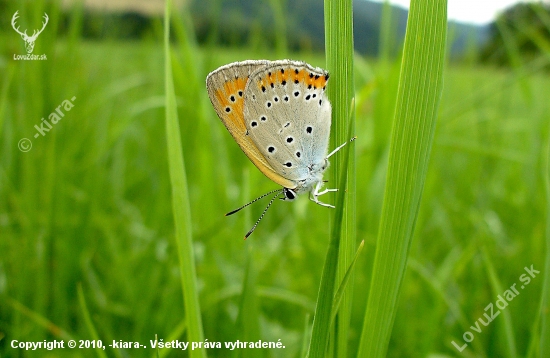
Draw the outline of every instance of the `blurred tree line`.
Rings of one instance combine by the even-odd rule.
[[[298,1],[284,0],[189,0],[186,8],[193,27],[186,27],[193,30],[199,43],[233,47],[250,46],[259,49],[284,49],[296,52],[301,51],[322,52],[324,48],[324,13],[323,0],[302,0]],[[87,11],[83,13],[67,8],[61,14],[59,25],[59,33],[63,36],[73,21],[79,22],[80,34],[86,39],[144,39],[162,36],[162,14],[150,14],[131,12],[109,12]],[[378,56],[384,4],[365,0],[354,0],[354,49],[360,54],[374,57]],[[407,10],[396,6],[387,6],[390,16],[384,17],[390,22],[387,49],[395,56],[399,55],[406,28]],[[480,46],[486,37],[486,29],[481,27],[454,23],[451,55],[463,53],[473,37],[475,46]],[[40,18],[40,14],[33,14],[33,19],[26,19],[24,8],[26,3],[28,12],[37,8],[27,1],[16,5],[13,1],[0,0],[0,10],[5,16],[0,17],[0,28],[11,34],[10,16],[18,9],[22,15],[21,21],[32,23]],[[53,6],[53,2],[45,2],[45,6]]]
[[[323,2],[318,0],[293,1],[289,0],[218,0],[214,1],[190,0],[187,9],[198,42],[224,46],[250,46],[260,49],[282,48],[293,51],[309,51],[320,52],[324,50],[324,37]],[[451,23],[451,57],[460,58],[473,47],[480,62],[508,66],[526,60],[530,60],[550,51],[550,3],[519,3],[509,8],[499,15],[496,21],[485,27]],[[86,11],[79,18],[69,9],[62,13],[59,25],[60,35],[65,34],[72,21],[81,21],[81,35],[88,39],[107,39],[140,40],[162,37],[162,14],[147,14],[132,12],[115,13]],[[370,56],[378,56],[383,4],[362,0],[355,0],[354,5],[354,38],[356,52]],[[406,27],[407,10],[392,6],[390,19],[392,31],[391,53],[398,55]],[[0,0],[0,13],[6,14],[0,18],[0,26],[4,36],[11,33],[11,14],[25,5],[6,0]],[[20,21],[33,22],[22,17]],[[46,2],[46,7],[53,4]]]
[[[515,60],[532,60],[550,52],[550,4],[540,2],[536,3],[519,3],[509,8],[498,16],[497,20],[490,25],[489,35],[489,39],[480,52],[480,58],[483,62],[496,64],[506,66],[512,65]]]

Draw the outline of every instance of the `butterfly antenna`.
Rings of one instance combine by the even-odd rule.
[[[245,234],[244,240],[245,240],[252,234],[255,229],[266,213],[269,208],[275,200],[278,197],[279,193],[273,197],[258,219],[254,225],[246,235]],[[271,192],[269,193],[262,196],[262,197],[271,193],[273,192]]]
[[[354,141],[357,137],[358,136],[354,136],[354,137],[350,139],[351,140],[345,142],[341,145],[332,151],[326,158],[327,159],[329,158],[341,149],[347,144],[350,142]]]
[[[264,198],[264,197],[276,192],[282,192],[282,189],[278,189],[274,190],[264,194],[248,203],[224,215],[227,216],[231,215],[233,214],[248,206],[261,199]]]

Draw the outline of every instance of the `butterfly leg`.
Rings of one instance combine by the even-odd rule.
[[[320,196],[325,194],[329,192],[336,192],[339,190],[337,189],[326,189],[324,190],[315,194],[318,196]]]
[[[345,142],[341,145],[335,149],[329,154],[327,155],[326,159],[330,158],[330,157],[336,153],[341,149],[349,142],[350,142],[354,141],[357,137],[355,135],[354,137],[350,139],[351,140]]]
[[[310,200],[311,200],[317,204],[322,206],[332,208],[336,208],[332,205],[328,204],[318,201],[318,197],[325,194],[329,192],[334,192],[339,190],[337,189],[326,189],[322,191],[319,191],[321,188],[323,184],[322,182],[317,183],[317,184],[312,192],[310,192]]]

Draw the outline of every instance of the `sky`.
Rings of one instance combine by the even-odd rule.
[[[501,11],[520,1],[516,0],[448,0],[448,18],[451,20],[479,25],[483,25],[492,22]],[[401,6],[405,8],[409,7],[410,0],[390,0],[390,3]],[[384,0],[376,0],[380,2]]]

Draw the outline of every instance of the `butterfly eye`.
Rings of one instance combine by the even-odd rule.
[[[285,198],[291,201],[295,199],[296,197],[295,193],[290,189],[284,188],[283,191]]]

